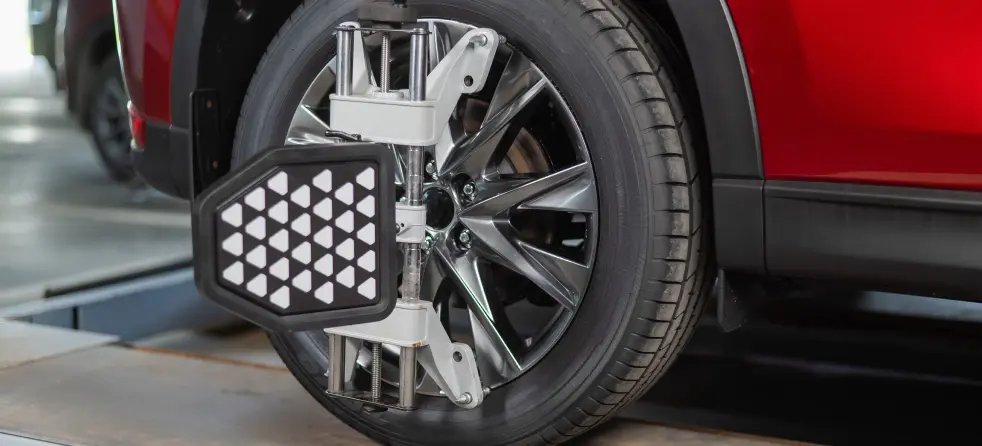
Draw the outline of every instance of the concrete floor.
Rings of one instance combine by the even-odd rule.
[[[23,349],[25,353],[37,351],[37,357],[24,356],[0,364],[0,444],[21,446],[76,445],[122,446],[137,445],[294,445],[369,445],[374,443],[334,418],[311,399],[282,366],[265,364],[271,355],[263,337],[252,331],[220,341],[218,337],[202,345],[202,335],[166,336],[144,343],[156,348],[115,346],[111,338],[34,325],[0,321],[0,352],[13,345],[22,347],[38,340],[49,348]],[[681,429],[656,424],[617,420],[575,442],[582,445],[646,445],[657,444],[723,446],[751,446],[775,444],[773,440],[701,430]],[[192,358],[186,353],[189,347],[197,351]],[[63,346],[59,351],[51,350],[51,346]]]
[[[54,89],[51,70],[39,58],[32,63],[9,63],[0,67],[0,306],[41,297],[46,289],[71,286],[186,258],[190,255],[190,220],[184,203],[155,194],[125,188],[110,181],[98,161],[89,139],[68,116],[63,99]]]

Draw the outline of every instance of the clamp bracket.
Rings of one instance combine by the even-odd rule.
[[[403,203],[397,203],[395,217],[397,229],[396,241],[399,243],[423,243],[425,238],[426,214],[426,207],[421,205],[416,206]]]

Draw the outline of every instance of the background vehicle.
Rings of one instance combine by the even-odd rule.
[[[133,183],[137,178],[130,161],[130,133],[126,105],[128,101],[116,50],[112,0],[34,0],[30,3],[33,49],[34,55],[43,55],[56,74],[56,88],[66,91],[68,111],[92,137],[98,155],[111,178],[122,183]]]
[[[34,56],[43,56],[52,69],[56,69],[56,58],[55,54],[56,36],[56,29],[58,21],[58,11],[61,0],[31,0],[29,3],[29,11],[28,18],[31,29],[31,40],[32,46],[31,51]]]
[[[760,296],[797,283],[824,283],[976,300],[982,245],[974,229],[982,226],[982,176],[973,162],[982,137],[978,80],[982,69],[969,55],[982,51],[982,32],[970,21],[982,13],[979,2],[956,0],[885,10],[874,3],[729,0],[596,1],[422,0],[413,3],[430,19],[431,31],[452,45],[458,29],[476,25],[494,28],[508,37],[509,54],[488,90],[462,104],[457,144],[478,139],[488,118],[507,104],[527,112],[493,150],[499,176],[471,175],[483,200],[516,193],[530,179],[542,180],[577,166],[586,172],[508,210],[513,231],[477,234],[485,250],[439,251],[458,242],[456,225],[433,222],[437,250],[433,299],[447,289],[450,335],[473,342],[492,388],[481,413],[450,411],[436,403],[409,414],[363,415],[352,405],[327,398],[323,391],[324,354],[318,333],[273,336],[274,343],[298,379],[327,409],[374,438],[413,443],[444,433],[464,443],[559,442],[592,427],[644,392],[672,362],[710,293],[708,284],[718,275],[721,319],[729,320],[732,301]],[[305,2],[214,2],[204,9],[187,2],[119,3],[121,49],[135,111],[138,171],[156,188],[187,199],[264,147],[316,141],[326,127],[323,97],[332,88],[332,27],[353,14],[358,1],[324,0]],[[523,323],[504,320],[557,309],[548,328],[525,330]],[[543,102],[514,102],[535,88],[548,92]],[[524,213],[528,209],[580,215],[569,219]],[[463,327],[454,328],[454,308],[463,313]],[[504,290],[484,288],[487,283],[505,283]],[[438,188],[449,195],[461,193],[452,186]],[[440,59],[440,44],[431,50],[431,59]]]

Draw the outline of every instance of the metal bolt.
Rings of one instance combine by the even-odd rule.
[[[433,244],[433,240],[431,236],[427,235],[424,240],[423,245],[424,249],[426,250],[430,250]]]
[[[436,165],[435,161],[431,160],[425,165],[425,172],[433,178],[435,179],[437,177],[436,172]]]
[[[457,403],[463,405],[469,404],[473,401],[473,397],[468,393],[464,393],[457,399]]]
[[[382,32],[381,54],[380,83],[381,92],[385,93],[389,92],[390,84],[390,36],[388,32]]]
[[[462,230],[458,236],[458,240],[464,247],[469,248],[472,240],[472,236],[470,230]]]
[[[477,34],[479,35],[472,36],[470,40],[470,42],[478,46],[484,46],[488,44],[489,39],[488,39],[487,35],[483,34]]]
[[[474,201],[476,194],[476,187],[473,183],[469,182],[462,186],[461,190],[464,197],[467,201]]]
[[[372,343],[372,354],[373,360],[371,366],[371,370],[372,374],[371,379],[371,398],[373,402],[378,402],[381,396],[381,343]]]

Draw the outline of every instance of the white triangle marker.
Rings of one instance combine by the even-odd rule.
[[[376,267],[376,256],[374,251],[369,251],[359,258],[357,263],[359,267],[369,272],[374,272]]]
[[[358,184],[367,189],[370,190],[374,189],[375,183],[375,171],[372,167],[367,168],[355,178]]]
[[[311,245],[307,242],[305,242],[292,251],[292,257],[298,261],[305,264],[309,264],[311,260]]]
[[[331,304],[334,299],[334,290],[333,283],[329,282],[319,288],[315,292],[315,298],[327,304]]]
[[[260,274],[252,280],[246,285],[247,290],[256,295],[260,297],[264,297],[267,292],[267,279],[264,274]]]
[[[315,242],[324,247],[329,248],[333,246],[333,231],[332,227],[328,226],[322,229],[315,234],[313,238]]]
[[[246,259],[249,263],[259,268],[262,268],[266,266],[266,250],[265,246],[261,245],[251,251],[247,254]]]
[[[268,215],[273,219],[281,223],[286,223],[289,217],[288,205],[285,201],[281,201],[275,205],[268,210]]]
[[[244,270],[242,262],[235,262],[234,264],[227,268],[223,272],[223,277],[230,282],[236,285],[242,285],[244,278]]]
[[[287,280],[289,276],[289,261],[285,258],[283,258],[273,264],[270,268],[270,273],[274,276],[281,280]]]
[[[374,278],[369,278],[358,287],[358,293],[371,300],[375,298],[376,296],[375,282]]]
[[[236,256],[242,255],[243,249],[243,238],[242,234],[237,232],[223,241],[222,248],[226,251]]]
[[[288,189],[287,174],[284,172],[280,172],[269,180],[267,184],[270,189],[276,192],[281,195],[285,195]]]
[[[357,237],[367,244],[372,245],[376,242],[376,229],[374,223],[369,223],[357,232]]]
[[[336,219],[336,226],[344,231],[349,233],[354,230],[353,223],[354,225],[353,219],[354,215],[351,211],[347,211]]]
[[[242,222],[242,206],[237,203],[229,207],[229,208],[222,212],[222,219],[226,222],[235,227],[241,226]]]
[[[333,273],[333,258],[329,253],[315,263],[314,269],[323,275],[330,277]]]
[[[291,201],[304,208],[310,207],[310,188],[306,185],[301,186],[301,187],[291,194]]]
[[[332,175],[330,170],[325,169],[319,174],[313,178],[313,184],[317,187],[325,192],[330,192],[332,189]]]
[[[354,243],[352,239],[348,239],[337,246],[336,251],[339,255],[347,260],[351,260],[354,256]]]
[[[285,229],[281,229],[281,230],[272,236],[269,240],[270,245],[281,252],[286,252],[289,247],[289,237],[288,233]]]
[[[309,235],[311,231],[311,223],[309,214],[304,214],[298,218],[291,223],[291,228],[298,233],[305,236]]]
[[[375,200],[373,196],[368,196],[361,200],[356,207],[358,211],[369,218],[374,217],[375,213]]]
[[[264,239],[266,235],[266,224],[264,217],[258,217],[255,219],[246,226],[246,232],[253,237],[259,240]]]
[[[332,201],[330,198],[326,198],[316,205],[313,210],[314,214],[326,221],[331,219],[333,215],[332,212]]]
[[[293,286],[305,292],[309,292],[311,288],[311,272],[305,270],[298,275],[298,276],[294,278],[292,282]]]
[[[247,195],[245,198],[245,203],[256,210],[261,211],[265,209],[265,191],[262,187],[258,187]]]
[[[353,187],[350,183],[346,183],[339,188],[335,194],[335,197],[340,201],[348,205],[349,205],[354,201],[353,194]]]
[[[337,275],[337,282],[351,289],[354,285],[354,269],[350,266],[347,267]]]
[[[290,297],[289,288],[285,286],[280,288],[270,296],[271,303],[281,308],[286,309],[290,306]]]

